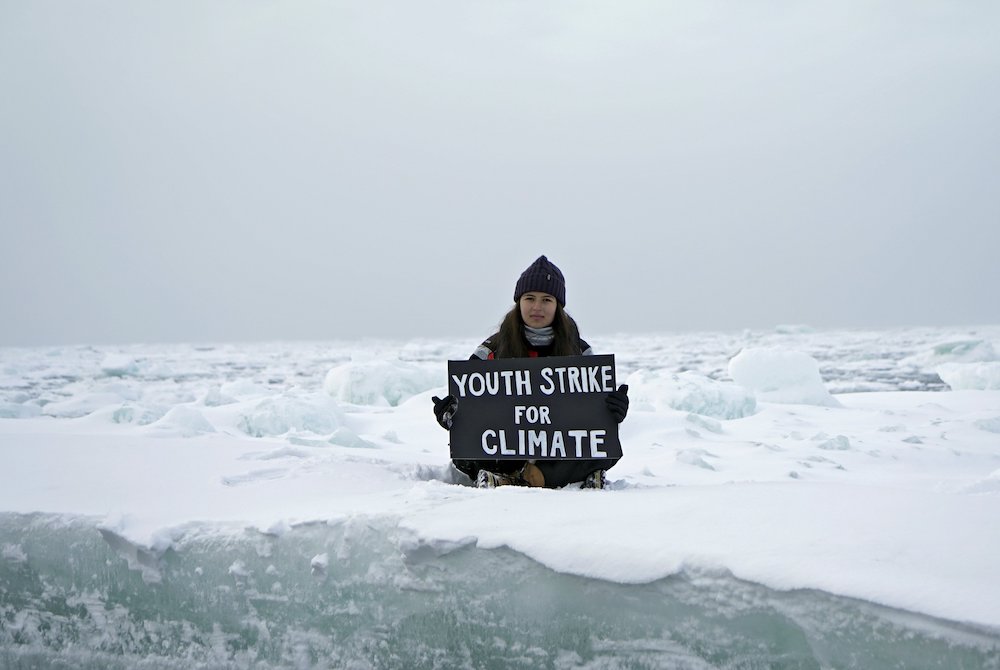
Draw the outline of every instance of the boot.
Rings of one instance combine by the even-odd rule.
[[[540,469],[533,463],[526,463],[521,472],[521,476],[527,485],[533,487],[545,487],[545,480],[544,475]]]
[[[606,470],[597,470],[587,475],[587,476],[581,485],[580,489],[604,489],[606,485]]]
[[[526,482],[516,474],[500,474],[481,469],[478,473],[476,480],[476,488],[490,489],[505,485],[526,486]]]

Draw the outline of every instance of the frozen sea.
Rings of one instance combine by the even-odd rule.
[[[1000,668],[1000,326],[821,331],[791,324],[767,331],[585,336],[597,352],[615,354],[618,380],[630,384],[631,409],[620,430],[624,453],[605,490],[477,489],[449,465],[447,435],[433,420],[430,397],[445,393],[447,359],[466,359],[480,339],[189,345],[80,346],[0,349],[0,668]]]

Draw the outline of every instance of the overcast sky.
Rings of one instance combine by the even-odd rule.
[[[545,253],[567,276],[567,306],[585,334],[759,328],[801,323],[819,327],[1000,324],[1000,3],[935,1],[521,1],[192,2],[0,0],[0,345],[462,336],[487,336],[510,305],[517,275],[537,256]]]

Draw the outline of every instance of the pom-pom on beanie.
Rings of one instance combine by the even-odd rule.
[[[516,284],[513,301],[518,302],[521,296],[525,293],[534,291],[547,293],[555,297],[560,305],[565,306],[565,281],[561,271],[543,255],[531,264],[520,276]]]

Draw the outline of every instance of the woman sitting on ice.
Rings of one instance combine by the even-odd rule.
[[[514,295],[515,304],[503,319],[498,332],[485,340],[469,359],[491,360],[501,358],[588,355],[594,352],[580,336],[577,324],[565,311],[565,284],[562,272],[543,255],[522,273],[516,284]],[[555,488],[582,481],[582,488],[604,488],[606,471],[619,459],[591,459],[582,460],[453,460],[455,467],[475,480],[479,488],[492,488],[499,485],[517,485]],[[434,412],[439,424],[449,430],[459,402],[452,394],[444,398],[434,397]],[[606,401],[608,409],[619,424],[625,417],[628,409],[627,386],[623,385],[608,395]]]

